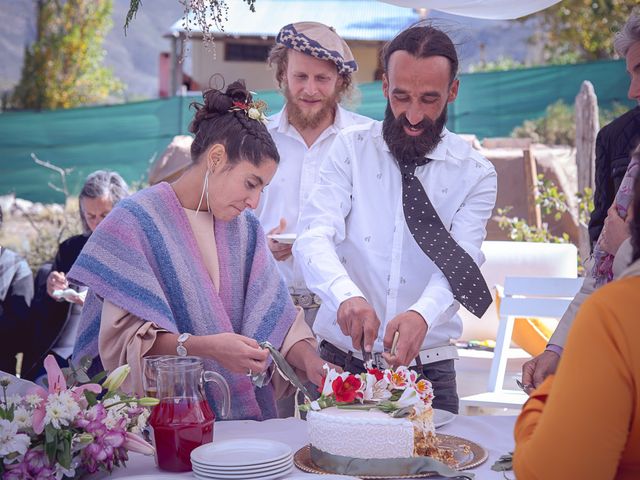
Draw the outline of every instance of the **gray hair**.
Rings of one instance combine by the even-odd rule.
[[[92,199],[99,198],[109,198],[114,206],[122,199],[129,195],[128,187],[124,179],[118,173],[105,170],[99,170],[90,174],[87,178],[79,195],[79,200],[86,198]],[[80,216],[85,236],[92,233],[85,219],[84,213],[82,209],[82,202],[79,202]]]
[[[621,57],[625,57],[633,44],[640,41],[640,9],[635,8],[632,12],[629,18],[623,27],[616,35],[614,41],[614,47],[616,51]]]

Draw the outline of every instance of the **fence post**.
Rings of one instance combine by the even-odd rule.
[[[597,99],[593,86],[590,81],[584,81],[576,98],[575,103],[576,135],[576,146],[577,180],[578,192],[583,192],[587,187],[593,189],[595,184],[595,148],[596,138],[599,128],[598,106]],[[587,259],[590,252],[590,245],[588,231],[585,226],[579,225],[579,243],[578,248],[582,263]]]

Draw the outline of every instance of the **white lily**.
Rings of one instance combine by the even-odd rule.
[[[326,371],[325,380],[322,390],[321,394],[325,396],[331,396],[333,393],[332,385],[333,381],[339,377],[341,377],[344,379],[348,377],[349,373],[347,372],[341,374],[334,369],[330,369],[326,363],[323,365],[323,369]]]
[[[107,377],[102,386],[110,392],[117,390],[122,384],[129,374],[131,369],[129,365],[125,363],[125,365],[120,366],[111,372]]]
[[[403,408],[415,405],[422,402],[418,393],[415,389],[411,387],[407,387],[403,392],[401,396],[394,404],[399,408]]]

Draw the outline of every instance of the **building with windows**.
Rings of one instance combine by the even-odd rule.
[[[224,23],[224,32],[215,31],[213,46],[202,41],[202,33],[193,16],[188,19],[192,27],[188,37],[183,18],[176,21],[165,36],[171,40],[171,53],[161,60],[160,74],[161,90],[177,92],[193,84],[206,89],[213,75],[220,74],[228,81],[243,78],[252,90],[269,90],[277,87],[274,83],[273,74],[267,67],[266,61],[270,48],[275,44],[275,37],[282,26],[301,21],[317,21],[333,27],[341,37],[347,41],[360,67],[354,78],[360,84],[380,80],[382,70],[379,57],[381,46],[402,29],[420,19],[421,12],[376,1],[361,0],[257,0],[254,13],[242,2],[235,2],[228,12],[228,18]],[[187,62],[180,62],[181,56],[187,57]]]

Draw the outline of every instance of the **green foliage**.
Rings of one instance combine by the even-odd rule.
[[[191,13],[193,16],[193,23],[200,27],[205,39],[212,38],[211,26],[216,26],[220,31],[224,31],[224,23],[227,19],[229,7],[226,0],[178,0],[184,7],[184,15],[183,19],[188,32],[191,25],[189,19]],[[126,16],[124,28],[126,32],[131,22],[135,17],[141,5],[142,0],[130,0],[130,6]],[[251,12],[255,12],[255,4],[256,0],[243,0],[248,6]]]
[[[588,188],[576,195],[578,210],[577,214],[569,207],[566,195],[551,181],[544,179],[544,175],[538,175],[535,190],[535,202],[539,205],[544,218],[550,217],[557,221],[566,213],[572,216],[574,220],[583,228],[587,227],[590,214],[594,207],[592,190]],[[560,243],[569,243],[570,239],[567,233],[563,233],[559,236],[555,235],[549,231],[547,222],[543,222],[541,228],[529,225],[525,220],[517,217],[509,217],[508,214],[513,207],[497,208],[498,215],[496,219],[500,228],[506,230],[511,240],[518,241]]]
[[[563,100],[560,100],[548,106],[543,117],[531,120],[525,120],[521,126],[517,127],[512,131],[511,136],[517,138],[531,138],[533,142],[542,143],[549,145],[575,145],[575,112],[573,107],[568,105]],[[611,109],[599,109],[599,118],[600,126],[604,126],[627,111],[628,107],[622,104],[615,102]]]
[[[561,100],[558,101],[548,106],[543,117],[533,120],[525,120],[523,124],[512,131],[511,136],[518,138],[531,138],[533,142],[551,145],[573,145],[575,141],[575,123],[573,109]]]
[[[614,55],[613,42],[615,32],[619,31],[629,17],[632,9],[638,2],[624,0],[565,0],[536,14],[545,33],[545,49],[550,60],[556,57],[564,57],[571,60],[587,61],[610,58]]]
[[[112,0],[38,0],[37,29],[37,39],[30,47],[26,48],[21,79],[14,91],[11,105],[16,108],[41,110],[46,109],[71,108],[83,105],[103,103],[112,95],[121,92],[123,88],[122,83],[116,79],[110,69],[102,65],[104,57],[103,41],[111,26]]]
[[[469,68],[469,73],[471,73],[501,71],[520,69],[526,68],[525,64],[511,57],[500,56],[495,60],[472,65]]]

